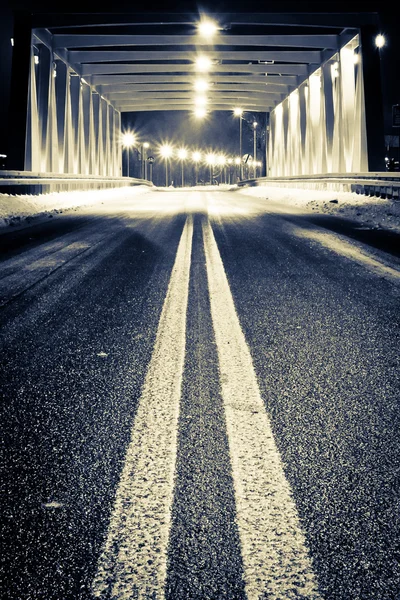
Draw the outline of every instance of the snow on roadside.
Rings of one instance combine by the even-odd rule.
[[[347,218],[357,222],[361,225],[369,228],[386,229],[400,232],[400,201],[367,196],[349,192],[324,191],[270,186],[252,186],[240,188],[220,185],[222,186],[201,186],[195,189],[201,191],[235,190],[239,194],[255,197],[265,201],[268,210],[268,203],[279,204],[282,208],[289,207],[315,214],[325,214]],[[12,226],[20,226],[39,218],[49,217],[62,213],[97,207],[117,200],[120,207],[125,201],[131,205],[132,197],[160,189],[169,192],[189,191],[196,188],[155,188],[143,185],[90,191],[62,192],[37,195],[14,195],[0,194],[0,230]]]
[[[239,188],[239,193],[281,204],[282,207],[291,206],[316,214],[324,214],[342,217],[358,222],[362,226],[379,229],[387,229],[400,232],[400,200],[384,199],[374,196],[367,196],[350,192],[343,192],[316,190],[310,190],[295,188],[287,188],[271,186],[256,186]]]
[[[66,212],[76,211],[81,208],[88,208],[98,206],[109,201],[131,201],[132,197],[150,192],[152,188],[145,185],[129,186],[119,188],[70,192],[66,191],[35,195],[22,195],[0,194],[0,228],[11,226],[18,226],[43,217],[47,217]]]

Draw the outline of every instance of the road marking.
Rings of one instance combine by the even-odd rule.
[[[217,344],[222,392],[225,410],[235,492],[237,519],[242,550],[245,585],[248,600],[258,600],[265,598],[272,600],[297,598],[319,600],[318,586],[290,486],[285,476],[281,459],[275,443],[269,419],[261,397],[250,353],[243,335],[221,259],[211,226],[208,221],[203,223],[203,232],[213,325]]]
[[[186,319],[193,230],[193,217],[188,216],[183,230],[162,311],[155,345],[132,430],[131,436],[111,518],[107,538],[92,587],[94,597],[110,600],[126,598],[133,599],[153,598],[158,600],[163,599],[167,565],[167,551],[171,519],[177,446],[177,435],[179,408],[185,351]]]
[[[315,241],[327,248],[366,267],[370,271],[378,275],[386,278],[393,282],[398,282],[400,279],[400,270],[387,265],[373,257],[368,253],[367,248],[361,248],[337,235],[331,234],[325,231],[314,228],[308,228],[304,229],[294,225],[290,225],[286,228],[293,234],[298,237]]]

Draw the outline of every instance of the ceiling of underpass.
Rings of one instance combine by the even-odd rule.
[[[229,110],[238,103],[245,110],[268,112],[283,100],[325,61],[332,57],[340,46],[355,35],[360,25],[376,23],[376,13],[328,12],[300,12],[296,13],[262,12],[235,13],[221,12],[207,13],[198,11],[189,13],[180,12],[88,13],[39,13],[33,15],[34,42],[42,41],[51,46],[57,56],[68,63],[72,69],[121,112],[194,110],[196,97],[195,82],[200,78],[207,81],[208,87],[205,93],[208,111]],[[198,24],[206,19],[212,19],[219,27],[211,38],[199,33]],[[206,71],[200,71],[197,60],[200,56],[211,60]]]

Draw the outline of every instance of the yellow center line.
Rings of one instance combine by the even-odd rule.
[[[177,430],[185,350],[186,320],[193,228],[193,216],[188,216],[180,241],[160,319],[155,346],[139,403],[111,518],[107,538],[92,587],[94,597],[108,600],[126,598],[163,598],[167,564],[167,550],[170,530],[177,446]]]
[[[211,226],[208,220],[203,225],[203,232],[213,325],[217,344],[222,393],[225,409],[234,484],[238,527],[240,536],[246,593],[248,600],[258,600],[267,596],[269,600],[297,598],[312,600],[320,600],[317,583],[299,517],[290,486],[285,476],[282,461],[276,445],[268,416],[259,389],[250,353],[238,319],[227,279]]]

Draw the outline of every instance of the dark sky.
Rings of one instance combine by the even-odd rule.
[[[191,146],[204,145],[229,150],[229,146],[235,147],[239,136],[238,121],[229,113],[223,111],[214,113],[204,122],[193,121],[188,112],[173,111],[166,114],[155,112],[123,115],[124,126],[133,128],[144,137],[167,139],[172,142],[185,143]],[[388,45],[381,51],[382,63],[382,85],[385,109],[385,134],[398,134],[398,129],[394,130],[391,126],[391,105],[400,103],[400,43],[399,38],[400,20],[392,2],[349,2],[280,2],[272,7],[269,3],[268,10],[279,12],[378,12],[382,23],[382,32],[387,35]],[[0,14],[0,153],[4,153],[6,145],[8,98],[8,88],[11,62],[12,10],[21,8],[54,12],[60,11],[79,12],[86,10],[90,13],[97,12],[93,10],[94,3],[74,0],[58,5],[53,1],[31,2],[24,0],[7,0],[1,3]],[[261,12],[266,9],[260,1],[232,2],[171,2],[154,0],[150,3],[151,9],[146,6],[118,0],[113,0],[111,9],[108,4],[104,10],[135,12],[147,11],[158,12],[168,11],[177,12]],[[244,122],[243,133],[243,147],[251,144],[252,132]],[[249,113],[246,118],[253,120],[254,116],[259,120],[259,115]]]

